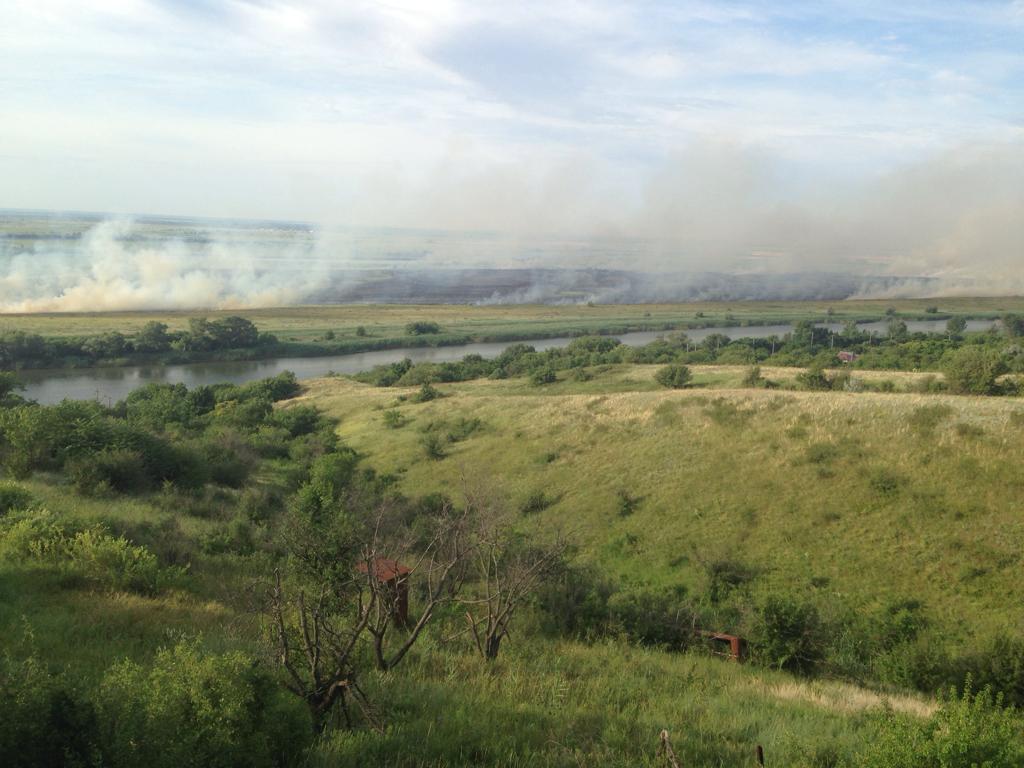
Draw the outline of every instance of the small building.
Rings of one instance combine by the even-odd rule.
[[[378,558],[373,561],[373,576],[385,586],[384,593],[392,602],[392,612],[395,623],[400,626],[406,626],[408,622],[408,577],[412,569],[394,560],[386,558]],[[357,570],[364,575],[369,572],[369,564],[364,561],[357,564]]]
[[[843,350],[838,353],[837,356],[838,359],[841,363],[846,364],[852,363],[858,359],[858,355],[854,353],[849,351]]]

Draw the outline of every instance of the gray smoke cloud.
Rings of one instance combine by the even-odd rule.
[[[98,222],[76,240],[0,241],[0,310],[10,312],[272,307],[312,301],[405,300],[465,300],[487,303],[551,301],[636,301],[680,298],[881,297],[1024,294],[1024,140],[960,146],[902,165],[881,176],[855,182],[803,177],[770,151],[722,140],[693,143],[657,165],[645,176],[625,179],[601,162],[581,157],[553,163],[480,163],[454,157],[418,182],[377,176],[342,219],[346,225],[394,222],[430,230],[382,231],[324,226],[292,233],[250,225],[241,232],[210,226],[199,240],[178,236],[172,227],[151,238],[148,224],[122,219]],[[496,278],[488,269],[509,270]]]

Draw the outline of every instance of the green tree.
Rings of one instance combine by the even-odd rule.
[[[655,380],[663,386],[668,388],[679,389],[683,388],[689,384],[692,378],[691,370],[686,366],[679,364],[672,364],[664,367],[658,370],[655,375]]]
[[[951,392],[959,394],[990,395],[999,393],[998,378],[1006,372],[1006,366],[1002,355],[998,350],[977,346],[967,346],[947,354],[943,360],[943,369],[948,387]]]
[[[170,348],[170,338],[167,324],[155,321],[148,321],[133,338],[133,346],[137,352],[148,353],[163,352]]]
[[[1012,338],[1018,338],[1024,335],[1024,316],[1013,314],[1006,314],[1001,318],[1004,330],[1007,335]]]
[[[966,330],[967,325],[967,321],[965,318],[957,316],[948,319],[946,325],[947,336],[951,338],[954,336],[958,336]]]
[[[10,372],[0,372],[0,408],[9,407],[20,404],[24,402],[23,398],[15,393],[15,390],[20,390],[24,389],[24,385],[19,381],[14,373]]]

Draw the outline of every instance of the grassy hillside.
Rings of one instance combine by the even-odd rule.
[[[419,390],[376,387],[337,377],[278,390],[272,381],[220,391],[220,399],[183,410],[192,394],[160,388],[110,414],[84,404],[18,411],[25,424],[65,410],[86,416],[68,433],[90,445],[153,424],[163,439],[199,452],[211,473],[196,488],[173,482],[95,486],[72,459],[59,466],[40,454],[35,474],[5,487],[8,500],[26,492],[32,497],[0,512],[0,755],[18,765],[61,765],[35,760],[18,746],[31,742],[39,750],[87,732],[112,766],[206,764],[350,766],[659,766],[658,733],[667,727],[682,766],[752,766],[755,745],[763,744],[770,764],[801,768],[915,768],[936,751],[971,746],[944,765],[966,768],[976,754],[1000,767],[1018,765],[1024,740],[1018,715],[967,702],[960,708],[908,690],[932,689],[946,678],[916,678],[916,672],[941,667],[935,648],[954,658],[986,650],[992,636],[1021,637],[1021,521],[1024,402],[1014,399],[739,388],[746,367],[698,366],[690,389],[666,391],[653,378],[659,366],[607,365],[542,386],[514,378],[435,385],[443,396],[420,403]],[[565,531],[575,540],[574,558],[522,609],[497,660],[485,662],[466,635],[461,607],[446,606],[400,667],[381,673],[366,657],[359,678],[385,727],[332,728],[314,739],[304,704],[283,689],[268,616],[258,610],[275,567],[288,567],[287,530],[322,459],[350,455],[334,442],[334,428],[306,404],[338,417],[337,434],[361,455],[361,477],[415,500],[438,490],[459,499],[468,483],[493,488],[524,530]],[[779,595],[817,606],[823,620],[802,626],[831,653],[800,678],[768,668],[769,628],[780,626],[764,609]],[[698,605],[706,628],[736,631],[752,640],[752,663],[738,665],[695,649],[667,651],[690,627],[668,614],[687,599]],[[617,584],[588,627],[561,627],[557,598],[568,576],[587,567]],[[871,669],[829,665],[881,633],[893,641],[872,650]],[[91,462],[136,461],[134,453],[95,448]],[[35,722],[63,729],[59,735],[19,736]],[[921,375],[878,372],[906,391]],[[764,368],[761,373],[777,383],[796,375],[795,369]],[[653,641],[642,635],[648,621],[676,635]],[[1021,676],[988,675],[1017,696]],[[247,456],[248,473],[229,473],[231,453]],[[66,435],[42,431],[38,440],[64,446]],[[591,596],[578,594],[565,613],[584,610]],[[123,578],[142,568],[150,580],[127,586]],[[4,438],[31,451],[36,444],[10,432]],[[330,508],[339,520],[349,514],[346,503]]]
[[[802,591],[826,609],[841,605],[869,611],[891,600],[920,599],[930,621],[959,646],[1001,630],[1024,631],[1024,619],[1015,608],[1021,600],[1024,483],[1018,470],[1024,457],[1024,404],[1014,400],[902,394],[789,392],[725,388],[739,376],[738,368],[698,369],[697,388],[680,391],[661,390],[652,380],[654,365],[613,368],[587,382],[534,387],[522,380],[473,382],[437,387],[447,396],[421,405],[397,399],[410,391],[375,388],[337,378],[312,383],[305,397],[341,418],[340,434],[382,471],[395,473],[406,492],[444,491],[458,498],[465,477],[483,478],[499,487],[509,505],[523,507],[541,491],[550,505],[530,516],[530,524],[571,530],[581,545],[581,557],[634,583],[684,585],[693,590],[703,588],[710,561],[737,560],[757,571],[749,587],[755,595],[781,589]],[[466,439],[449,444],[442,460],[424,461],[424,431],[458,432],[464,419],[481,422]],[[383,408],[400,412],[407,424],[397,429],[385,427]]]
[[[683,764],[707,766],[752,764],[754,745],[762,744],[773,761],[792,766],[824,766],[835,757],[857,754],[870,739],[876,717],[886,706],[917,720],[930,714],[936,706],[924,697],[898,694],[882,695],[833,681],[803,681],[786,674],[740,666],[709,657],[642,649],[611,638],[592,645],[538,636],[526,623],[494,665],[485,662],[460,643],[427,642],[417,647],[406,666],[389,674],[373,673],[364,682],[389,727],[381,735],[368,730],[329,732],[303,764],[339,766],[391,765],[398,766],[574,766],[583,763],[613,766],[662,765],[656,754],[658,731],[667,727]],[[175,515],[152,500],[92,500],[75,497],[59,477],[41,476],[24,484],[40,504],[66,520],[86,524],[100,521],[163,554],[176,545],[188,553],[189,571],[175,586],[154,596],[91,588],[58,569],[0,561],[0,633],[5,638],[4,651],[16,659],[31,654],[55,672],[65,671],[79,691],[96,688],[112,666],[127,659],[148,666],[160,650],[197,638],[204,653],[242,652],[264,656],[250,609],[252,576],[269,566],[259,558],[204,554],[198,542],[217,522]],[[301,728],[302,706],[282,691],[279,706]],[[173,519],[180,527],[160,528]]]

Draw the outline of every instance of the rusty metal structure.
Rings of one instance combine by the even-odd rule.
[[[698,633],[709,642],[713,653],[727,658],[731,661],[742,662],[746,659],[746,641],[738,636],[720,632],[702,631]]]
[[[384,593],[391,602],[393,619],[398,626],[406,626],[408,622],[408,577],[411,572],[410,568],[392,559],[384,558],[377,558],[372,562],[373,576],[385,587]],[[365,574],[369,572],[371,566],[366,562],[360,562],[357,566],[358,572]]]

